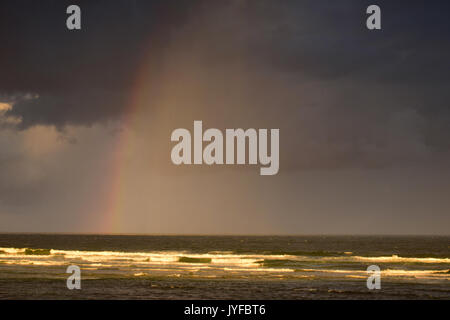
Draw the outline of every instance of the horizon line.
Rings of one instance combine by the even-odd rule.
[[[293,234],[294,233],[279,234],[247,233],[249,234],[235,233],[212,234],[202,233],[186,233],[182,234],[178,233],[137,233],[95,232],[51,232],[29,231],[0,231],[0,235],[14,234],[19,235],[35,235],[39,234],[44,235],[91,235],[114,236],[175,236],[198,237],[230,237],[234,236],[237,237],[241,236],[254,237],[297,237],[320,236],[360,236],[375,237],[379,236],[398,237],[429,237],[433,236],[440,237],[450,237],[450,234],[418,234],[398,233],[400,234],[386,233],[361,234],[355,233],[327,233]]]

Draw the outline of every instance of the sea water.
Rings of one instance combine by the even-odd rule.
[[[154,236],[132,235],[68,235],[46,234],[0,234],[0,299],[271,299],[450,299],[450,237],[440,236],[277,236]],[[70,265],[78,266],[81,271],[81,290],[69,290],[65,284],[69,275],[65,272]],[[369,290],[367,286],[367,267],[376,264],[381,270],[381,289]]]

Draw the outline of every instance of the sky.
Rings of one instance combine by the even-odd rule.
[[[399,1],[332,0],[308,1],[231,0],[227,1],[147,1],[141,0],[49,1],[6,0],[0,4],[0,232],[146,233],[161,234],[450,234],[450,29],[448,1],[403,0]],[[193,130],[193,120],[202,120],[204,128],[280,128],[280,171],[274,176],[259,176],[259,166],[176,166],[170,161],[171,132],[178,127]],[[66,27],[66,7],[76,3],[81,9],[81,30],[69,31]],[[368,30],[366,8],[375,3],[381,8],[382,30]]]

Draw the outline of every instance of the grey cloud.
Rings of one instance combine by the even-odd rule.
[[[10,113],[23,118],[22,128],[37,124],[51,124],[61,127],[67,124],[89,125],[107,119],[120,117],[125,111],[144,57],[148,57],[153,65],[153,80],[156,87],[163,74],[161,69],[176,34],[185,32],[189,37],[178,50],[185,52],[194,51],[204,62],[205,69],[220,64],[225,65],[243,61],[269,77],[276,72],[291,74],[294,81],[339,81],[350,78],[355,82],[410,85],[412,90],[420,90],[422,85],[435,84],[441,88],[437,95],[446,91],[450,77],[447,71],[450,48],[447,39],[449,35],[447,20],[444,14],[449,5],[444,1],[431,10],[423,11],[425,1],[380,1],[379,5],[383,8],[383,31],[371,34],[364,26],[367,1],[345,1],[338,4],[334,1],[311,2],[307,1],[231,1],[223,3],[212,3],[208,1],[180,2],[168,2],[162,5],[152,1],[82,2],[85,28],[78,33],[71,33],[63,28],[65,3],[21,1],[14,4],[2,4],[0,20],[9,28],[1,28],[0,40],[4,45],[0,62],[0,91],[11,95],[17,92],[39,93],[40,99],[19,102]],[[427,107],[441,113],[440,105],[435,104]]]

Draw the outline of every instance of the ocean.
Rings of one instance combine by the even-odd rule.
[[[0,234],[0,299],[342,299],[450,299],[450,236],[171,236],[113,235],[22,234]],[[69,265],[77,265],[81,271],[81,290],[68,290],[66,283],[69,275],[66,271]],[[367,286],[367,268],[373,264],[380,268],[381,289],[369,290]]]

